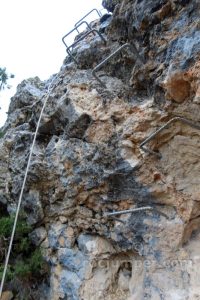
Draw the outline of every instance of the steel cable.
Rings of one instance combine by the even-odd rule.
[[[9,260],[12,248],[14,238],[18,219],[23,195],[29,169],[30,165],[37,136],[40,124],[44,111],[45,108],[50,95],[53,89],[52,86],[55,81],[58,77],[58,73],[52,80],[48,88],[45,100],[44,101],[40,114],[37,124],[36,130],[35,131],[33,140],[32,144],[30,148],[30,152],[26,169],[20,194],[16,211],[14,222],[11,236],[5,262],[2,278],[0,288],[0,299],[1,299],[5,281],[5,279],[8,267]]]

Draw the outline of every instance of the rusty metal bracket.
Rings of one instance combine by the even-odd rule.
[[[128,43],[126,43],[120,47],[112,53],[106,58],[101,62],[93,69],[92,74],[99,83],[105,88],[106,88],[106,84],[102,82],[98,76],[97,77],[96,72],[100,69],[109,61],[115,56],[121,52],[124,48],[130,48],[136,55],[139,59],[141,63],[144,63],[143,59],[141,57],[138,52],[138,51],[135,46]]]
[[[71,49],[72,49],[82,40],[86,38],[89,34],[93,33],[95,36],[95,32],[101,38],[104,43],[106,43],[106,41],[102,34],[97,30],[96,29],[92,29],[90,25],[85,21],[82,21],[78,26],[78,27],[82,25],[84,23],[86,23],[89,29],[89,31],[87,32],[79,38],[69,46],[68,47],[65,41],[65,38],[70,35],[73,31],[77,29],[77,27],[72,30],[69,32],[64,36],[63,36],[62,40],[67,49],[66,50],[68,54],[75,63],[78,64],[78,62],[72,54]]]
[[[74,27],[75,27],[76,30],[79,34],[78,27],[79,27],[78,25],[81,21],[81,24],[83,20],[89,15],[93,12],[96,11],[99,17],[101,18],[102,16],[101,12],[99,11],[95,8],[90,11],[85,15],[77,22],[76,22]]]
[[[196,129],[200,130],[200,125],[196,124],[189,120],[185,118],[181,117],[175,117],[170,120],[164,125],[159,128],[159,129],[154,132],[148,137],[140,144],[140,148],[145,152],[155,155],[159,158],[163,157],[161,155],[161,154],[154,151],[148,148],[144,147],[145,145],[146,144],[152,140],[161,132],[171,124],[174,122],[179,121],[192,127]]]
[[[142,207],[126,210],[120,211],[116,211],[112,212],[104,213],[104,217],[109,217],[118,215],[125,214],[134,213],[139,211],[152,210],[153,208],[149,206],[145,206],[147,207]]]

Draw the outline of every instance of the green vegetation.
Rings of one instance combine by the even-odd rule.
[[[0,133],[0,138],[3,138],[4,134],[1,130]]]
[[[10,265],[9,265],[7,270],[7,274],[6,275],[7,281],[11,281],[14,277],[14,272],[12,270]],[[0,281],[2,278],[4,267],[3,265],[0,265]]]
[[[0,220],[0,238],[5,237],[3,238],[7,238],[11,233],[12,228],[14,220],[14,218],[12,217],[2,217]]]
[[[34,247],[29,238],[29,235],[32,229],[26,222],[24,216],[21,216],[17,224],[15,237],[13,245],[12,254],[10,261],[6,278],[7,282],[11,281],[15,278],[22,279],[26,278],[26,280],[34,278],[39,278],[45,273],[46,265],[43,259],[42,254],[40,249]],[[11,235],[12,230],[14,221],[14,216],[4,216],[0,218],[0,244],[1,248],[0,263],[0,280],[2,277],[5,257],[1,253],[5,253],[9,243],[9,239]]]
[[[31,254],[31,256],[26,259],[21,260],[17,261],[15,265],[10,268],[8,276],[11,278],[17,277],[21,279],[26,278],[26,279],[29,278],[36,277],[41,274],[42,269],[43,271],[44,266],[44,262],[40,249],[35,249]],[[0,276],[1,278],[1,273]]]
[[[14,78],[14,75],[12,74],[9,75],[6,70],[6,68],[1,68],[0,66],[0,91],[6,88],[10,88],[10,87],[7,83],[7,82],[10,78]]]
[[[44,268],[45,270],[45,265],[40,249],[37,249],[32,252],[31,256],[26,259],[21,260],[17,260],[15,264],[9,265],[6,277],[7,281],[11,281],[15,278],[22,279],[24,278],[29,279],[42,275]],[[3,272],[4,266],[2,263],[0,266],[0,279],[2,279]]]
[[[14,215],[10,216],[4,216],[0,218],[0,238],[9,238],[11,234],[14,222]],[[18,222],[16,228],[15,241],[22,242],[25,236],[26,236],[27,239],[27,235],[31,232],[31,226],[30,226],[26,223],[25,219],[21,217]]]

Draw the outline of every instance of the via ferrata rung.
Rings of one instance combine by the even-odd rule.
[[[168,121],[167,123],[162,126],[157,130],[151,134],[150,135],[150,136],[145,139],[140,145],[140,147],[143,151],[156,156],[159,158],[161,158],[162,157],[160,153],[154,151],[146,147],[144,147],[145,145],[146,144],[152,140],[161,132],[165,129],[171,124],[174,122],[179,121],[188,125],[193,128],[200,130],[200,125],[198,124],[196,124],[189,120],[185,118],[177,116]]]
[[[102,16],[101,12],[95,8],[90,11],[85,15],[77,22],[76,22],[74,26],[79,34],[78,27],[79,27],[78,24],[80,23],[88,16],[93,12],[96,11],[99,17],[101,18]]]
[[[134,208],[133,209],[118,211],[108,212],[104,213],[105,218],[106,217],[108,217],[124,214],[134,213],[136,212],[148,210],[152,210],[153,208],[149,206],[144,207]]]
[[[72,54],[72,51],[75,46],[82,40],[86,38],[86,37],[92,33],[95,35],[95,32],[101,38],[104,43],[106,43],[106,41],[102,34],[96,29],[91,28],[91,26],[85,21],[83,21],[80,23],[74,28],[65,35],[63,36],[62,41],[66,47],[66,50],[68,54],[75,63],[78,64],[78,62]],[[67,37],[76,30],[78,30],[76,29],[82,25],[82,24],[86,24],[88,29],[90,30],[85,33],[85,34],[81,36],[69,46],[67,45],[65,41],[66,37]]]
[[[93,69],[92,74],[99,83],[105,88],[106,88],[106,84],[100,80],[101,79],[97,76],[96,72],[100,69],[109,61],[114,57],[120,53],[124,48],[130,48],[140,61],[142,63],[144,63],[143,59],[139,54],[137,48],[133,45],[129,43],[127,43],[121,46],[107,57],[102,61]]]

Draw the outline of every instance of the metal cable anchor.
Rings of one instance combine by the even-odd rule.
[[[174,122],[179,121],[192,127],[196,129],[200,130],[200,125],[196,124],[185,118],[181,117],[175,117],[170,120],[164,125],[159,128],[159,129],[154,132],[148,137],[140,144],[140,148],[145,152],[155,155],[160,158],[162,157],[161,154],[154,151],[148,148],[144,147],[149,141],[153,140],[156,136],[157,135],[170,125],[170,124]]]
[[[128,43],[127,43],[123,45],[116,50],[112,53],[106,58],[101,62],[93,69],[92,74],[99,83],[105,88],[106,88],[106,86],[100,79],[96,74],[97,71],[101,68],[110,60],[119,53],[125,48],[129,48],[133,50],[133,52],[137,55],[137,59],[138,57],[141,63],[144,63],[142,58],[140,56],[138,52],[138,51],[135,46]]]

